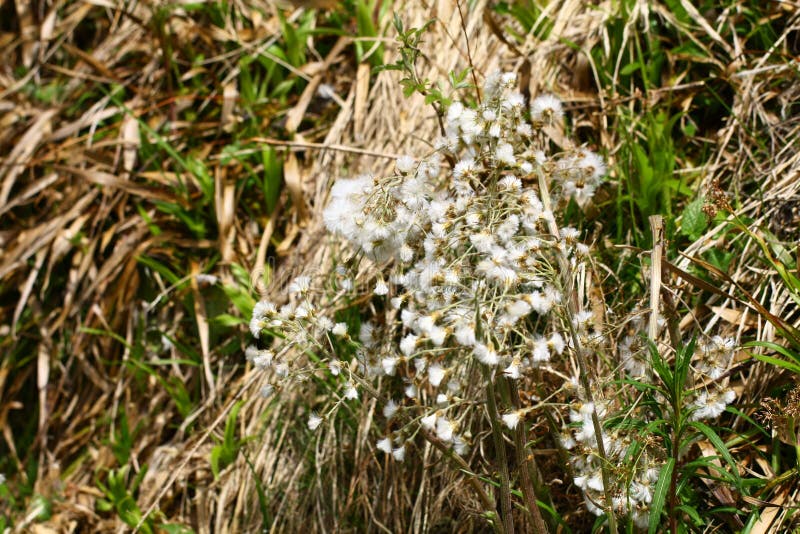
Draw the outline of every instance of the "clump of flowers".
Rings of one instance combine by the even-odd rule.
[[[256,305],[250,325],[252,336],[278,339],[268,348],[249,347],[246,358],[270,376],[261,391],[267,396],[287,382],[325,373],[340,386],[335,400],[322,411],[310,413],[307,425],[313,431],[333,417],[340,406],[368,393],[382,401],[383,430],[374,447],[401,463],[417,446],[419,435],[464,456],[473,447],[472,415],[495,396],[494,384],[535,383],[545,372],[563,380],[562,396],[569,395],[570,411],[560,442],[569,453],[575,484],[584,492],[589,510],[632,515],[636,524],[646,524],[653,485],[663,458],[654,446],[642,446],[631,432],[597,430],[602,420],[621,409],[620,399],[604,400],[603,388],[589,382],[581,363],[579,377],[570,377],[570,358],[581,362],[589,348],[603,343],[604,334],[592,329],[592,313],[582,310],[570,287],[591,252],[576,228],[560,224],[562,209],[571,200],[581,207],[590,201],[607,170],[601,157],[583,146],[552,153],[544,128],[563,120],[561,101],[550,95],[539,96],[528,106],[512,73],[495,73],[486,80],[478,106],[452,102],[443,117],[443,134],[424,157],[401,156],[389,176],[366,175],[335,182],[323,218],[328,231],[347,240],[350,257],[317,280],[302,275],[288,287],[289,301],[283,307],[263,300]],[[633,336],[620,344],[621,365],[633,378],[650,379],[645,346]],[[694,418],[715,417],[731,399],[729,393],[711,388],[696,391]],[[729,344],[714,341],[702,346],[696,373],[719,377],[726,362],[714,355]],[[539,406],[502,406],[493,425],[518,430]],[[356,293],[374,305],[362,307],[358,324],[339,320],[334,312]],[[629,471],[608,487],[608,465],[624,463]],[[373,277],[354,276],[366,264]],[[634,445],[643,451],[630,462]]]
[[[370,321],[361,325],[355,353],[358,375],[365,380],[381,374],[403,377],[407,406],[444,441],[454,444],[463,438],[458,432],[460,418],[458,407],[470,371],[480,364],[489,369],[491,378],[504,375],[515,380],[563,353],[566,344],[562,329],[550,314],[563,300],[555,256],[562,255],[575,264],[589,252],[574,228],[564,227],[554,236],[548,228],[555,215],[545,207],[534,186],[540,174],[556,185],[564,197],[588,200],[604,169],[601,158],[585,148],[550,156],[545,154],[546,141],[540,130],[562,116],[561,103],[550,95],[535,99],[530,113],[521,94],[513,90],[517,79],[513,74],[496,74],[486,81],[482,104],[474,110],[457,101],[447,109],[445,135],[437,142],[435,151],[420,159],[400,157],[393,175],[380,178],[369,176],[338,180],[331,189],[331,199],[322,216],[328,230],[347,239],[356,254],[386,268],[371,288],[376,298],[387,298],[395,322],[383,327],[393,335],[378,334]],[[348,337],[347,326],[324,316],[310,298],[311,282],[302,276],[288,290],[297,300],[279,309],[272,303],[260,302],[254,311],[250,329],[256,338],[264,328],[280,330],[289,343],[322,345],[323,336]],[[344,364],[332,361],[330,372],[338,375]],[[255,364],[274,359],[254,355]],[[456,162],[452,169],[443,164],[445,157]]]

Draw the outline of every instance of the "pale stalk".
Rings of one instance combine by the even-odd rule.
[[[558,252],[559,265],[565,292],[565,305],[567,312],[567,323],[579,368],[579,377],[586,401],[592,403],[592,420],[598,452],[601,460],[601,469],[604,488],[605,501],[605,509],[611,534],[617,534],[616,518],[614,514],[611,490],[611,474],[609,468],[609,463],[604,446],[602,429],[596,407],[589,379],[588,366],[580,338],[571,320],[577,313],[577,303],[574,299],[573,283],[569,261],[564,250]],[[560,239],[560,231],[553,215],[551,201],[546,177],[541,169],[537,169],[540,196],[545,212],[551,214],[547,219],[549,230],[556,239]]]
[[[661,282],[661,265],[663,253],[664,239],[664,232],[663,217],[660,215],[654,215],[649,217],[652,232],[653,244],[651,255],[650,299],[651,309],[648,332],[648,336],[653,343],[657,343],[659,316],[659,310]]]

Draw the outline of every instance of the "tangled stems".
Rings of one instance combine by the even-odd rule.
[[[477,476],[471,470],[465,460],[458,455],[449,447],[438,438],[435,434],[424,428],[420,428],[420,433],[423,438],[443,454],[449,461],[453,463],[458,470],[466,475],[466,481],[475,492],[486,512],[492,518],[491,523],[495,534],[510,534],[504,527],[503,522],[498,520],[498,514],[495,506],[491,499],[481,485]],[[384,400],[379,392],[373,388],[369,382],[364,380],[356,375],[352,376],[369,396],[379,401]]]
[[[476,475],[472,473],[467,463],[451,449],[429,431],[423,429],[421,433],[425,439],[457,466],[459,470],[467,475],[466,481],[475,491],[478,497],[488,514],[492,516],[491,524],[495,534],[505,534],[506,532],[502,522],[498,520],[498,515],[494,504],[479,482]]]

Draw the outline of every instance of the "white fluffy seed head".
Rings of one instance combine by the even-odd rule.
[[[503,415],[502,418],[503,423],[510,429],[515,429],[520,421],[521,419],[521,414],[518,410],[513,412],[510,412]]]
[[[397,171],[403,174],[407,174],[414,170],[415,164],[415,159],[408,155],[404,155],[399,157],[396,161],[396,165]]]
[[[358,399],[358,392],[356,388],[352,382],[348,382],[345,386],[345,390],[344,395],[345,399],[352,400]]]
[[[428,372],[429,382],[432,386],[437,387],[440,385],[446,373],[445,369],[442,368],[438,363],[434,363],[428,368]]]
[[[405,456],[405,446],[401,446],[392,450],[392,455],[396,461],[401,462],[404,460]]]
[[[452,441],[454,435],[455,425],[450,421],[446,418],[442,417],[437,420],[436,425],[436,434],[439,439],[445,442],[449,442]]]
[[[383,414],[386,419],[392,419],[397,412],[399,407],[395,401],[390,399],[385,405],[383,410]]]
[[[515,358],[509,366],[504,370],[503,374],[508,377],[512,379],[520,379],[520,364],[519,360]]]
[[[423,427],[428,430],[432,430],[436,424],[437,418],[437,413],[433,413],[421,418],[420,422]]]
[[[393,449],[392,441],[389,437],[385,437],[381,439],[376,443],[377,449],[387,454],[391,454]]]
[[[495,366],[499,363],[500,359],[499,355],[494,349],[482,344],[476,344],[473,350],[476,359],[482,363],[488,366]]]
[[[388,357],[381,360],[381,365],[385,374],[389,376],[394,376],[398,359],[395,357]]]
[[[310,430],[315,430],[319,427],[323,420],[323,418],[316,413],[312,412],[308,419],[307,425]]]
[[[560,100],[551,94],[545,94],[534,99],[531,103],[531,118],[535,121],[555,122],[563,117],[563,107]]]
[[[400,343],[400,350],[405,356],[409,357],[415,352],[418,336],[413,334],[409,334],[403,338]]]
[[[388,294],[389,290],[388,286],[382,279],[376,283],[374,290],[374,294],[378,296],[384,296]]]

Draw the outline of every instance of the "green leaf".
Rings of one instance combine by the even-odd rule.
[[[651,384],[646,383],[635,379],[626,378],[621,380],[615,380],[610,383],[615,384],[627,384],[632,386],[640,391],[646,391],[650,390],[660,393],[666,397],[668,394],[664,389],[658,386]]]
[[[194,534],[194,532],[191,528],[184,525],[171,523],[169,524],[163,524],[159,525],[159,530],[163,531],[167,534]]]
[[[676,192],[687,196],[693,194],[693,189],[686,184],[684,180],[670,179],[664,180],[664,185],[668,187],[672,190]]]
[[[35,495],[32,500],[29,507],[29,516],[33,516],[36,521],[46,521],[50,519],[52,515],[52,504],[50,500],[41,495]]]
[[[239,401],[233,407],[227,418],[225,430],[222,443],[215,446],[212,449],[210,461],[213,475],[216,480],[220,471],[235,460],[240,448],[241,442],[236,439],[236,420],[240,410],[243,405],[243,401]]]
[[[719,270],[723,272],[728,272],[732,261],[735,256],[734,252],[722,250],[717,248],[713,248],[706,251],[703,256],[707,261]]]
[[[212,448],[210,459],[211,468],[214,479],[217,480],[219,476],[220,467],[220,457],[222,453],[222,445],[217,445]]]
[[[153,258],[148,256],[137,256],[137,261],[162,275],[168,280],[170,284],[175,285],[179,284],[181,280],[174,272],[165,265]]]
[[[658,481],[654,491],[651,507],[648,534],[656,534],[660,525],[662,512],[670,486],[673,471],[675,464],[675,458],[669,458],[660,471]]]
[[[283,179],[283,167],[282,160],[279,159],[276,151],[271,147],[267,147],[262,150],[262,161],[264,169],[262,190],[268,213],[272,213],[275,208],[280,192]]]
[[[231,327],[243,324],[247,324],[249,322],[241,317],[237,317],[229,314],[220,314],[211,319],[211,321],[222,326],[227,327]]]
[[[706,216],[703,211],[704,199],[700,196],[687,205],[683,212],[681,222],[681,233],[693,240],[698,240],[706,228],[708,224]]]
[[[154,223],[151,217],[140,203],[136,203],[136,207],[139,214],[146,223],[152,235],[158,237],[162,232],[158,225]]]
[[[237,287],[230,285],[226,285],[222,288],[228,298],[242,315],[244,317],[250,317],[256,301],[248,293]]]
[[[257,473],[251,461],[247,455],[243,454],[244,457],[253,477],[259,501],[259,505],[262,517],[263,525],[271,525],[273,522],[269,507],[269,500],[265,491],[263,483],[260,476]]]
[[[800,374],[800,365],[777,358],[761,355],[755,355],[755,358],[759,360],[788,370],[794,372],[792,373]]]
[[[702,433],[712,444],[715,448],[731,467],[731,473],[735,478],[737,486],[740,484],[740,478],[737,466],[727,447],[717,433],[709,426],[699,421],[693,421],[689,423],[689,425]]]
[[[122,344],[129,349],[132,349],[132,346],[122,337],[119,334],[109,331],[87,327],[80,327],[79,330],[80,332],[100,336],[107,336],[113,339]]]
[[[695,508],[688,505],[681,505],[676,508],[683,512],[692,519],[695,525],[699,526],[703,524],[703,521],[699,514]]]
[[[632,74],[636,71],[641,68],[641,62],[633,62],[628,64],[620,69],[619,74],[623,76],[628,76]]]
[[[236,421],[240,410],[243,405],[243,401],[238,401],[233,407],[227,419],[224,437],[224,441],[227,448],[235,448],[236,440],[235,436],[236,434]]]
[[[800,354],[792,351],[782,346],[772,342],[764,341],[753,341],[743,345],[746,347],[762,347],[767,348],[776,352],[800,364]]]
[[[96,509],[101,512],[109,512],[113,509],[113,505],[110,501],[101,498],[96,501]]]

